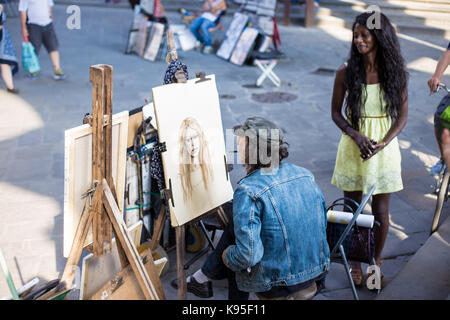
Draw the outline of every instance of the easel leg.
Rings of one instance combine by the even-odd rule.
[[[156,250],[157,246],[158,246],[167,217],[166,212],[166,208],[164,204],[161,207],[159,215],[156,221],[156,223],[152,238],[150,247],[151,251],[152,251]]]
[[[60,285],[58,285],[58,292],[64,289],[67,290],[71,287],[74,275],[74,269],[77,265],[82,253],[84,243],[88,233],[89,229],[92,224],[93,218],[95,212],[93,208],[89,207],[89,200],[87,200],[77,228],[73,243],[69,254],[61,280]],[[95,191],[93,198],[93,203],[101,199],[102,189],[101,185],[98,185]]]
[[[186,300],[187,296],[187,290],[186,275],[184,267],[185,257],[185,226],[184,225],[176,227],[176,242],[177,264],[177,268],[178,290],[178,300]]]

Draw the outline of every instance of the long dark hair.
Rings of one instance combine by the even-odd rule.
[[[386,112],[394,122],[398,117],[398,110],[406,98],[404,94],[407,89],[407,81],[408,75],[403,58],[401,54],[399,42],[394,28],[387,17],[381,13],[375,13],[380,15],[380,28],[367,29],[376,39],[377,47],[376,62],[378,73],[378,77],[382,93],[386,103]],[[345,104],[345,111],[347,116],[350,117],[351,125],[355,130],[359,130],[359,123],[361,116],[361,111],[365,103],[362,98],[362,84],[366,84],[366,74],[362,56],[359,52],[352,38],[350,54],[345,74],[345,84],[347,91],[347,96]],[[352,27],[353,37],[355,28],[357,24],[362,25],[367,27],[367,20],[376,12],[366,12],[357,16]]]

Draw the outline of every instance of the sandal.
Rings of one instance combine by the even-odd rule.
[[[361,266],[362,265],[358,262],[351,262],[349,263],[351,274],[352,279],[355,286],[359,286],[362,284],[363,276]]]
[[[384,288],[383,287],[383,283],[382,281],[384,277],[383,273],[381,271],[381,266],[380,268],[382,261],[378,262],[376,262],[377,265],[380,269],[380,289]],[[374,275],[375,274],[375,270],[373,271],[369,274],[367,276],[369,277]],[[377,289],[373,289],[371,290],[376,290]],[[372,289],[368,289],[370,290]]]

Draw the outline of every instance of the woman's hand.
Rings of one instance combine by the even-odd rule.
[[[435,76],[434,76],[428,80],[428,85],[430,90],[430,94],[434,93],[437,89],[438,86],[441,81],[441,79]]]
[[[363,157],[363,162],[367,161],[368,160],[384,148],[387,144],[383,141],[382,142],[376,143],[375,143],[373,147],[374,147],[374,151],[368,157],[364,158]]]
[[[24,42],[29,42],[29,38],[28,40],[29,34],[27,28],[23,28],[22,31],[22,37]]]
[[[374,150],[374,143],[370,139],[356,131],[355,130],[351,137],[359,148],[361,157],[364,159],[369,159],[372,154]]]

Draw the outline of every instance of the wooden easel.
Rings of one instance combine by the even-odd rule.
[[[41,300],[50,299],[71,288],[76,268],[82,253],[84,243],[91,225],[93,234],[93,245],[91,249],[95,256],[100,257],[111,251],[112,229],[115,234],[120,261],[123,269],[130,265],[145,298],[155,300],[164,299],[164,294],[157,290],[154,283],[155,277],[151,279],[128,232],[117,203],[111,167],[112,153],[112,85],[113,67],[106,65],[95,65],[90,67],[90,80],[93,86],[93,109],[92,116],[85,117],[83,123],[89,123],[92,127],[92,188],[86,192],[86,201],[60,283],[57,287],[39,298]],[[154,267],[153,260],[149,259],[149,263]]]
[[[177,276],[178,284],[178,300],[186,300],[187,296],[187,291],[186,274],[184,266],[185,260],[185,229],[186,225],[183,225],[175,227],[176,237]],[[164,204],[160,207],[160,212],[155,224],[155,227],[150,247],[152,251],[156,249],[160,241],[163,229],[167,219],[166,208]],[[166,35],[168,49],[168,53],[166,59],[167,63],[178,58],[175,46],[174,36],[172,30],[167,30]],[[210,214],[216,213],[220,224],[224,229],[228,222],[227,216],[221,206],[208,212],[190,222],[198,221],[204,218]],[[179,70],[176,73],[172,82],[183,83],[187,82],[184,72]],[[168,190],[164,190],[163,194],[166,201],[170,201],[171,195]]]

